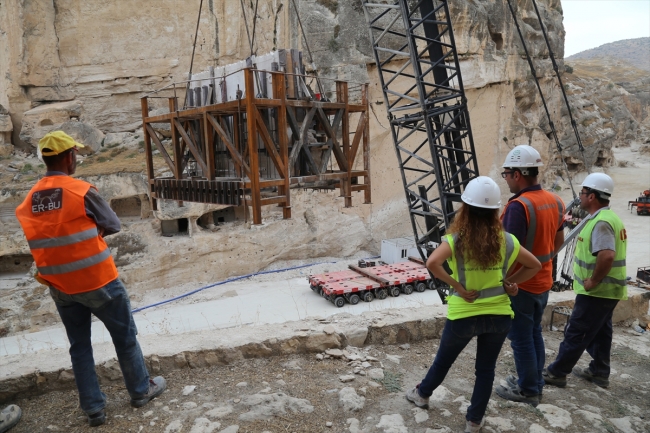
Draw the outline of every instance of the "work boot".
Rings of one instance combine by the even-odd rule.
[[[526,403],[531,405],[535,408],[539,403],[539,399],[538,395],[534,395],[528,396],[524,395],[519,385],[505,387],[499,384],[495,389],[496,394],[503,398],[507,400]]]
[[[149,390],[147,394],[141,397],[136,399],[132,398],[130,403],[132,407],[138,408],[143,406],[153,399],[161,394],[166,388],[166,381],[163,377],[159,376],[149,380]]]
[[[551,373],[545,368],[542,372],[542,376],[545,382],[545,384],[554,386],[562,388],[566,387],[567,381],[566,376],[562,377],[556,376]]]
[[[106,419],[105,409],[101,409],[100,411],[95,413],[91,415],[87,415],[88,421],[90,426],[93,427],[99,426],[105,423]]]
[[[429,397],[425,398],[421,397],[418,390],[419,388],[419,384],[412,389],[406,392],[405,398],[410,401],[420,408],[428,408],[429,404]]]
[[[466,425],[464,433],[480,433],[481,430],[485,423],[485,418],[483,418],[480,424],[477,424],[471,421],[466,421]]]
[[[510,388],[514,388],[518,386],[518,379],[516,376],[512,375],[508,375],[505,380],[508,385]],[[539,403],[541,403],[543,396],[543,392],[539,392],[538,397]]]
[[[18,423],[21,417],[22,413],[21,409],[16,405],[12,404],[4,408],[0,413],[0,433],[5,433]]]
[[[607,388],[609,385],[609,379],[605,377],[601,376],[597,376],[592,373],[589,368],[581,368],[576,366],[572,369],[572,373],[577,376],[588,381],[589,381],[602,388]]]

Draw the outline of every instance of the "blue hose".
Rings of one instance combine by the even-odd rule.
[[[277,273],[323,264],[329,264],[338,263],[335,261],[329,261],[327,262],[320,262],[296,266],[282,269],[263,271],[242,276],[233,277],[223,281],[215,283],[199,288],[178,296],[152,304],[134,309],[131,313],[136,313],[141,311],[147,309],[166,304],[189,296],[209,288],[248,278],[259,275]],[[370,259],[377,259],[379,256],[367,258]]]

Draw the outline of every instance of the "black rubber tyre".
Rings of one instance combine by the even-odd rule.
[[[317,292],[319,288],[318,286],[314,285],[310,285],[310,289],[313,291]]]
[[[436,289],[435,282],[432,280],[428,280],[427,285],[428,289],[430,290],[434,290]]]
[[[381,300],[386,299],[388,295],[388,291],[384,288],[380,288],[382,289],[377,289],[375,293],[376,298],[380,299]]]
[[[402,289],[402,293],[406,294],[404,295],[409,295],[413,293],[414,289],[413,285],[409,284],[405,284]]]
[[[391,287],[390,290],[390,295],[393,297],[399,297],[400,293],[400,288],[398,287]]]
[[[420,293],[425,291],[427,288],[426,284],[422,282],[418,282],[415,286],[415,290]]]
[[[374,298],[373,292],[367,291],[363,294],[362,300],[363,299],[364,302],[372,302],[372,301]]]
[[[345,300],[343,297],[339,296],[334,299],[334,305],[339,308],[343,307],[345,304]]]
[[[351,294],[349,300],[350,304],[355,305],[359,303],[360,299],[360,297],[356,294]]]

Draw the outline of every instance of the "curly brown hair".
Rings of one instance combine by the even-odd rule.
[[[503,241],[503,230],[501,222],[498,216],[498,209],[481,208],[463,203],[448,230],[449,233],[457,233],[458,237],[455,244],[457,252],[464,257],[466,261],[471,261],[479,265],[482,270],[491,267],[501,262],[501,249]]]

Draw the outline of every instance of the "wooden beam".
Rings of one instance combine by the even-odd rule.
[[[319,106],[316,110],[316,114],[318,118],[323,126],[326,134],[332,139],[332,149],[340,169],[344,171],[348,171],[348,165],[346,156],[344,152],[339,145],[336,135],[331,126],[327,117],[323,111]],[[343,138],[345,141],[345,134],[343,134]],[[342,120],[345,122],[345,119]]]
[[[245,81],[245,101],[247,118],[248,148],[250,171],[251,192],[253,223],[257,225],[262,224],[261,209],[261,193],[259,185],[260,179],[258,155],[258,143],[257,145],[258,132],[255,127],[256,123],[254,120],[256,109],[254,102],[255,90],[253,72],[250,68],[244,69]]]
[[[364,177],[364,184],[367,187],[364,192],[364,203],[369,204],[371,203],[371,189],[370,166],[370,150],[369,139],[370,135],[369,130],[369,114],[368,91],[368,85],[364,84],[362,87],[362,103],[365,107],[365,112],[366,121],[364,126],[363,139],[363,163],[364,171],[367,173]]]
[[[250,169],[237,150],[231,141],[225,130],[221,126],[211,114],[206,113],[206,117],[209,122],[218,134],[228,150],[232,158],[235,165],[239,167],[240,171],[243,166],[245,176],[250,176]]]
[[[155,195],[155,186],[150,182],[155,178],[153,163],[153,159],[150,134],[148,130],[149,125],[143,121],[144,129],[143,127],[145,150],[147,174],[149,181],[148,195],[149,195],[150,206],[152,210],[157,210],[157,202],[154,197]],[[148,100],[146,96],[141,99],[141,111],[143,118],[148,115]],[[173,172],[174,169],[172,163],[171,168]],[[157,137],[154,132],[154,137]],[[168,154],[166,159],[169,159]]]
[[[175,168],[174,173],[176,179],[182,179],[183,166],[182,165],[182,153],[178,136],[178,132],[173,124],[174,120],[172,120],[171,125],[171,132],[173,147],[173,159]],[[177,107],[177,103],[176,98],[171,97],[173,98],[169,98],[169,108],[170,112],[175,112]]]
[[[210,180],[214,180],[216,176],[215,146],[216,146],[214,134],[214,131],[208,119],[209,113],[204,113],[203,125],[205,141],[205,149],[206,161],[209,172],[208,172],[206,177]]]
[[[206,164],[202,156],[197,148],[190,138],[185,130],[177,119],[175,119],[174,124],[187,146],[197,162],[201,167],[204,173],[208,173],[208,169]]]
[[[158,138],[153,129],[149,124],[145,124],[145,134],[149,136],[154,142],[157,148],[167,164],[170,168],[173,173],[176,168],[173,161],[164,147]],[[145,146],[145,152],[147,150]],[[145,144],[146,147],[146,141]]]
[[[279,73],[273,73],[272,78],[273,98],[280,100],[281,104],[278,110],[278,139],[281,159],[286,169],[282,180],[284,184],[278,188],[278,193],[285,196],[285,201],[281,204],[283,207],[283,219],[291,218],[290,185],[290,171],[288,151],[288,136],[286,127],[282,126],[287,124],[286,89],[284,82],[284,75]]]
[[[349,162],[350,166],[353,166],[355,161],[358,150],[359,145],[365,131],[366,113],[362,113],[359,120],[353,139],[351,147],[350,154]]]
[[[271,159],[282,177],[289,176],[279,154],[271,137],[257,109],[254,110],[255,116],[255,121],[257,125],[258,134],[259,133]]]
[[[317,110],[317,106],[313,106],[306,114],[301,126],[300,132],[298,140],[294,141],[294,145],[290,154],[289,159],[290,167],[293,168],[295,164],[298,157],[300,151],[303,146],[307,141],[307,135],[309,127],[314,116]]]

